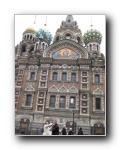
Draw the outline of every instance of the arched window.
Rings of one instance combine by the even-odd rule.
[[[100,83],[100,75],[95,75],[95,83]]]
[[[76,81],[76,73],[72,73],[71,76],[71,81]]]
[[[55,80],[57,80],[57,73],[55,72],[54,71],[52,79]]]
[[[67,80],[67,74],[66,73],[62,73],[62,80],[65,81]]]
[[[71,35],[70,34],[66,34],[66,38],[65,36],[66,39],[71,39]]]
[[[90,43],[90,51],[92,51],[92,45]]]
[[[35,72],[31,72],[30,79],[30,80],[34,80],[35,78]]]
[[[30,41],[32,39],[32,35],[30,35]]]
[[[61,96],[60,98],[59,105],[60,108],[65,108],[65,96]]]
[[[97,52],[99,50],[99,46],[97,44]]]
[[[31,95],[27,95],[26,102],[26,106],[30,106],[31,104],[31,100],[32,96]]]
[[[27,41],[29,39],[29,35],[27,35]]]
[[[50,98],[50,107],[55,107],[55,96],[53,94]]]
[[[99,110],[101,109],[101,99],[100,98],[96,98],[96,109],[100,109]]]
[[[70,97],[70,108],[75,108],[75,97]]]
[[[21,54],[23,57],[26,53],[26,45],[23,45],[21,50]]]
[[[45,44],[43,43],[42,45],[42,49],[45,49]]]
[[[26,46],[24,44],[22,47],[22,52],[26,52]]]

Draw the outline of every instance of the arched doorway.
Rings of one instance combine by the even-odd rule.
[[[96,135],[105,135],[105,128],[103,124],[101,123],[95,123],[93,127],[93,134]]]
[[[22,118],[20,121],[20,134],[26,134],[26,132],[28,132],[30,120],[27,118]]]

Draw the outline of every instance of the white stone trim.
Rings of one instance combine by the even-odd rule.
[[[31,86],[33,85],[29,85],[29,86],[25,88],[25,91],[34,92],[36,90]]]
[[[52,86],[48,89],[48,92],[59,92],[58,88],[54,85]]]

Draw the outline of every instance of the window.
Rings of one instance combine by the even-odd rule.
[[[99,75],[95,75],[95,83],[100,83],[100,76]]]
[[[57,73],[55,71],[53,74],[53,80],[57,80]]]
[[[72,81],[76,81],[76,73],[72,73],[71,78]]]
[[[32,95],[31,97],[31,95],[27,95],[26,104],[26,106],[30,106],[31,102]]]
[[[90,43],[90,51],[92,51],[92,45]]]
[[[30,80],[34,80],[35,78],[35,74],[36,73],[32,72],[31,71]]]
[[[22,53],[26,52],[26,46],[24,44],[22,47]]]
[[[55,107],[55,96],[51,96],[50,99],[50,107]]]
[[[62,73],[62,80],[66,81],[67,74],[66,73]]]
[[[71,39],[71,35],[70,34],[66,34],[66,39]]]
[[[60,99],[59,107],[61,108],[65,108],[65,97],[63,96],[61,96]]]
[[[70,100],[70,108],[75,108],[75,97],[71,97]]]
[[[96,109],[101,109],[101,99],[100,98],[96,98]]]
[[[99,46],[97,44],[97,52],[99,50]]]

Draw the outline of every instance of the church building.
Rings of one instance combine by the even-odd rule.
[[[82,36],[82,32],[78,25],[77,21],[74,21],[73,15],[66,15],[61,24],[56,31],[54,38],[51,33],[47,30],[39,28],[37,31],[34,29],[29,27],[24,31],[20,42],[15,47],[15,134],[27,134],[31,135],[40,134],[40,130],[43,126],[46,120],[52,121],[53,120],[57,120],[60,130],[64,124],[67,128],[67,131],[70,127],[77,136],[78,128],[82,127],[84,135],[106,135],[106,94],[105,92],[106,88],[105,57],[101,50],[102,35],[97,29],[93,29],[87,30]]]

